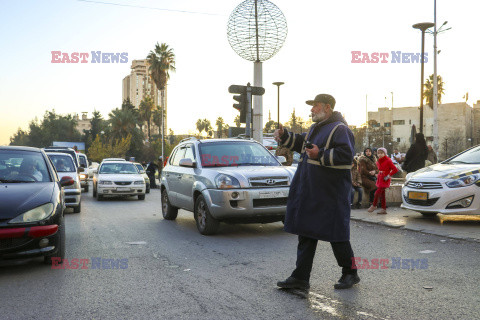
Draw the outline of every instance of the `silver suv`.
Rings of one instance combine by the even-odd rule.
[[[172,152],[168,162],[161,174],[162,214],[166,220],[176,220],[179,208],[194,212],[194,216],[198,230],[201,234],[208,235],[216,233],[220,222],[239,223],[266,223],[280,221],[284,219],[289,188],[296,168],[281,166],[286,161],[284,157],[275,157],[262,145],[254,140],[238,139],[218,139],[198,140],[193,138],[183,140]]]

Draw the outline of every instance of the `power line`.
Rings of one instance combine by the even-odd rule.
[[[219,14],[208,13],[204,12],[200,12],[181,10],[167,9],[152,7],[133,5],[123,4],[107,2],[88,0],[78,0],[76,1],[83,2],[94,3],[99,4],[112,5],[125,7],[129,7],[147,9],[175,12],[183,13],[200,14],[206,15],[219,16]]]

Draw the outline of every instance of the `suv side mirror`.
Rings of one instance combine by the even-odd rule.
[[[281,163],[283,164],[287,162],[285,157],[283,156],[277,156],[277,160]]]
[[[179,166],[186,167],[196,168],[196,162],[189,158],[183,158],[185,159],[181,159],[179,163]]]

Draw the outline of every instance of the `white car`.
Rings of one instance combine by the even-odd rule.
[[[71,185],[63,187],[65,194],[65,203],[66,207],[72,207],[75,213],[81,213],[81,180],[80,180],[77,168],[71,155],[66,153],[55,152],[51,152],[48,150],[45,152],[52,162],[57,173],[59,179],[66,177],[71,177],[75,182]]]
[[[480,145],[467,150],[441,163],[424,168],[407,175],[405,183],[402,189],[402,198],[403,202],[402,207],[408,209],[419,212],[425,215],[435,215],[439,213],[451,215],[480,215]]]
[[[133,163],[125,161],[107,161],[101,163],[94,175],[93,180],[93,196],[97,198],[97,200],[102,200],[106,196],[138,196],[139,200],[145,200],[146,186],[145,181]]]

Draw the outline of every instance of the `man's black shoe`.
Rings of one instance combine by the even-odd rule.
[[[334,286],[335,289],[346,289],[350,288],[355,284],[359,283],[360,281],[360,279],[357,274],[344,274],[338,281]]]
[[[300,280],[292,277],[288,277],[285,281],[281,281],[277,282],[277,286],[281,288],[288,289],[297,289],[306,290],[310,288],[309,282],[304,280]]]

